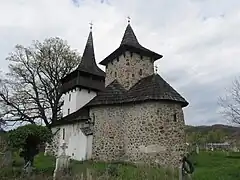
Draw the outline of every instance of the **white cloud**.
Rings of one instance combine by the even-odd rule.
[[[127,16],[131,16],[132,20],[131,24],[141,44],[150,49],[151,49],[165,56],[156,63],[159,67],[160,74],[174,86],[179,92],[183,94],[190,103],[190,107],[186,109],[186,122],[195,124],[211,122],[216,118],[216,123],[219,119],[215,112],[218,108],[216,104],[218,96],[222,94],[224,87],[230,82],[223,82],[222,79],[226,81],[231,81],[238,73],[240,50],[239,52],[240,44],[240,1],[236,0],[229,1],[223,0],[180,0],[153,0],[149,1],[143,0],[108,0],[107,3],[101,3],[101,0],[74,0],[77,4],[70,0],[0,0],[0,54],[2,70],[6,70],[8,64],[4,60],[8,53],[13,50],[14,45],[18,44],[29,45],[32,40],[42,40],[47,37],[54,36],[58,36],[68,41],[72,47],[82,53],[89,30],[89,22],[93,21],[94,27],[94,41],[97,60],[99,62],[116,48],[119,46],[123,34],[127,23]],[[208,99],[212,107],[208,109],[200,108],[206,106],[199,98],[195,98],[194,94]],[[201,87],[210,90],[200,93],[196,87]],[[216,85],[219,89],[213,89]]]

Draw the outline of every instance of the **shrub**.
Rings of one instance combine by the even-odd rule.
[[[29,139],[30,140],[31,140],[30,144],[31,143],[34,145],[39,145],[47,142],[50,143],[52,139],[52,134],[50,130],[46,127],[32,124],[28,124],[30,125],[21,126],[16,129],[9,131],[8,136],[9,145],[13,148],[16,149],[24,148],[27,144]]]

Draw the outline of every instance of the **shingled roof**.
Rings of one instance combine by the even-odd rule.
[[[86,106],[108,105],[113,104],[127,103],[134,102],[138,102],[150,100],[169,101],[171,101],[182,104],[182,107],[186,107],[189,103],[175,90],[159,75],[158,74],[154,74],[152,75],[142,79],[131,88],[127,91],[117,82],[117,80],[113,81],[104,91],[99,93],[94,99],[89,102]]]
[[[55,122],[51,125],[52,127],[60,125],[69,124],[77,122],[85,121],[89,119],[89,109],[85,107],[82,108],[76,111],[75,112],[68,115]]]
[[[114,80],[113,82],[106,87],[103,91],[98,93],[98,95],[85,106],[99,105],[106,104],[116,104],[122,101],[123,95],[126,94],[126,90],[119,84],[117,80]]]
[[[135,34],[130,24],[128,24],[121,42],[120,46],[113,52],[102,61],[99,63],[102,65],[106,65],[113,60],[122,54],[126,51],[134,52],[141,55],[150,57],[154,60],[156,60],[162,58],[163,56],[152,51],[144,47],[139,43]]]
[[[97,65],[96,63],[94,49],[93,42],[92,31],[90,31],[88,38],[83,55],[81,59],[81,61],[77,69],[77,70],[85,72],[99,76],[105,77],[105,72],[100,69]]]
[[[157,100],[174,101],[182,104],[183,107],[187,106],[188,102],[169,84],[159,75],[158,74],[154,74],[152,75],[142,79],[137,83],[128,91],[127,96],[127,101],[138,101],[153,100]]]
[[[90,126],[81,128],[82,131],[85,135],[86,136],[92,135],[93,134],[93,130],[92,127],[88,127]]]
[[[78,66],[75,70],[66,76],[62,79],[61,80],[62,85],[61,89],[62,93],[65,93],[77,87],[90,89],[98,91],[100,91],[104,88],[105,84],[105,72],[100,69],[97,65],[96,63],[94,50],[93,41],[92,31],[90,31],[87,42],[85,47],[84,52],[79,65]]]

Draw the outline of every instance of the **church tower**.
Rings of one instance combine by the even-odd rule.
[[[99,63],[106,66],[106,73],[105,86],[109,85],[112,81],[117,80],[127,91],[136,83],[141,79],[154,74],[154,61],[158,59],[162,58],[162,56],[140,45],[129,22],[126,29],[120,45],[117,49],[104,59],[104,60]]]
[[[86,104],[96,96],[97,92],[103,90],[104,86],[105,77],[105,73],[97,66],[95,58],[94,47],[93,43],[92,26],[90,30],[90,31],[85,48],[85,49],[82,56],[81,61],[77,68],[71,73],[62,79],[62,91],[64,94],[63,117],[73,113],[84,106]]]

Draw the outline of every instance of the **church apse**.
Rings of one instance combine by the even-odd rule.
[[[135,163],[148,163],[158,164],[162,166],[173,166],[178,167],[181,156],[185,153],[185,144],[184,121],[183,112],[181,106],[176,104],[170,103],[153,102],[149,102],[139,103],[135,105],[131,104],[123,106],[109,106],[93,108],[90,113],[95,115],[95,121],[93,141],[93,154],[92,156],[94,160],[113,161],[127,161]]]

